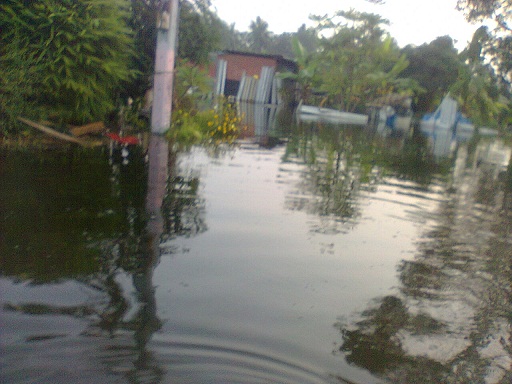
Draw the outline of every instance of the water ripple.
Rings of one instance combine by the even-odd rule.
[[[158,342],[152,343],[152,347],[158,350],[159,360],[165,362],[165,366],[170,367],[173,378],[178,378],[180,383],[291,383],[337,383],[344,382],[318,372],[313,369],[291,361],[259,351],[245,349],[237,346],[230,346],[186,341]]]

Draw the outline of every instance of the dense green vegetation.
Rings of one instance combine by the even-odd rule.
[[[413,80],[401,78],[401,73],[408,65],[408,61],[391,37],[385,33],[383,26],[389,22],[374,14],[361,13],[351,10],[347,12],[341,10],[332,17],[316,17],[319,31],[330,37],[321,39],[317,59],[319,63],[317,73],[319,77],[320,89],[326,93],[329,98],[329,104],[342,110],[352,111],[358,109],[362,112],[365,110],[365,103],[379,96],[394,92],[411,92],[420,88]]]
[[[197,95],[208,93],[210,83],[205,69],[210,63],[211,53],[223,49],[228,49],[280,55],[297,60],[300,72],[292,75],[302,87],[302,97],[305,103],[317,103],[348,111],[364,111],[367,103],[376,97],[393,92],[412,94],[417,115],[432,111],[448,91],[459,100],[464,112],[478,124],[492,126],[504,130],[512,124],[511,100],[512,34],[509,26],[512,10],[511,1],[459,0],[459,8],[472,20],[493,19],[496,23],[496,29],[481,28],[476,31],[473,40],[463,52],[457,52],[450,36],[443,36],[420,46],[399,47],[387,30],[388,21],[375,14],[362,13],[352,10],[339,11],[332,15],[314,16],[315,27],[302,26],[294,33],[273,34],[264,20],[257,16],[247,32],[240,32],[217,17],[210,0],[180,0],[178,66],[175,97],[175,108],[184,112],[198,110]],[[48,118],[61,125],[103,120],[112,115],[130,98],[141,101],[145,93],[152,85],[156,32],[155,20],[162,4],[162,0],[42,0],[37,2],[22,0],[6,0],[0,7],[0,27],[3,43],[0,50],[0,131],[4,134],[17,131],[16,116],[23,115],[39,120]]]
[[[75,123],[82,123],[105,116],[114,106],[116,88],[133,76],[134,72],[128,65],[128,60],[133,54],[131,32],[123,21],[128,15],[127,1],[121,0],[87,0],[81,1],[65,0],[57,1],[51,0],[31,1],[8,0],[0,6],[0,27],[3,37],[1,51],[2,63],[0,77],[3,81],[0,106],[2,115],[12,119],[25,99],[31,101],[43,112],[57,120]]]
[[[258,18],[251,24],[249,32],[239,32],[224,25],[222,44],[227,48],[282,55],[296,59],[300,68],[298,74],[286,76],[295,78],[302,86],[304,102],[322,102],[333,107],[348,110],[364,110],[366,102],[379,95],[392,92],[409,93],[414,96],[414,109],[418,115],[433,111],[448,91],[458,99],[464,113],[478,125],[486,125],[509,131],[512,124],[512,54],[512,32],[509,25],[512,15],[512,1],[459,0],[459,9],[466,14],[470,21],[494,20],[496,25],[494,30],[483,27],[476,30],[472,41],[463,52],[458,52],[451,37],[442,35],[431,42],[418,46],[409,45],[400,49],[386,30],[388,22],[377,15],[361,13],[351,10],[313,18],[316,23],[315,27],[307,28],[303,25],[296,33],[271,34],[264,19]]]
[[[495,26],[491,30],[485,29],[487,36],[482,41],[482,53],[486,55],[491,61],[502,81],[510,84],[512,68],[512,27],[510,24],[512,20],[512,0],[458,0],[458,8],[465,13],[467,20],[474,22],[493,21]]]
[[[199,66],[206,66],[209,62],[209,54],[221,48],[220,42],[223,29],[227,28],[210,8],[210,0],[182,0],[180,4],[180,15],[178,37],[178,57]],[[156,43],[156,20],[162,0],[131,0],[131,16],[128,23],[134,34],[135,49],[137,53],[133,58],[133,65],[140,73],[134,81],[127,84],[124,94],[134,98],[141,97],[151,86]]]
[[[23,115],[37,120],[50,119],[59,126],[67,124],[79,124],[105,119],[116,112],[129,98],[140,99],[151,86],[156,38],[156,17],[162,2],[158,0],[43,0],[38,2],[22,0],[8,0],[0,5],[0,29],[2,33],[2,44],[0,48],[0,130],[3,134],[19,132],[16,117]],[[181,1],[179,38],[180,44],[179,56],[198,64],[207,65],[209,53],[219,48],[220,36],[220,21],[213,12],[209,11],[209,0]]]

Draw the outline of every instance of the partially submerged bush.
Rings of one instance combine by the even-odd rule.
[[[221,143],[233,143],[239,135],[241,118],[238,115],[235,107],[231,104],[227,103],[222,103],[217,110],[212,109],[195,113],[190,113],[179,110],[173,113],[171,127],[167,134],[169,138],[183,145],[190,145],[200,143],[205,143],[217,145]]]
[[[238,115],[236,109],[232,104],[224,103],[220,109],[214,113],[213,118],[207,122],[209,140],[215,143],[226,142],[232,143],[238,137],[241,119]]]

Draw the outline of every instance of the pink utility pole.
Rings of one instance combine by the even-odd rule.
[[[173,86],[174,70],[176,51],[178,27],[179,0],[169,0],[163,3],[162,8],[158,16],[157,25],[157,41],[155,61],[155,68],[153,90],[153,98],[151,118],[151,132],[157,134],[162,134],[170,128],[171,118]]]

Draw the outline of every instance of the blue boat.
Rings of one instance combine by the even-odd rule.
[[[457,142],[462,142],[470,140],[474,133],[475,128],[472,122],[458,111],[457,101],[447,94],[443,99],[437,110],[433,113],[424,115],[420,122],[420,131],[432,140],[433,152],[435,156],[445,156],[449,154]]]

